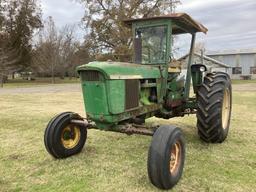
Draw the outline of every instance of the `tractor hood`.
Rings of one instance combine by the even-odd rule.
[[[80,66],[77,69],[78,74],[82,71],[98,71],[102,73],[106,79],[150,79],[159,78],[161,77],[160,70],[159,68],[155,66],[156,67],[146,65],[136,64],[131,63],[113,62],[90,62],[90,63]]]

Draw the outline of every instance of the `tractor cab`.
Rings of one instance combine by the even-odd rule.
[[[195,78],[202,75],[198,71],[201,67],[195,66],[192,68],[196,68],[192,74],[191,69],[193,61],[193,56],[195,41],[196,33],[199,32],[207,33],[208,29],[201,24],[192,19],[190,16],[184,13],[175,13],[173,14],[169,14],[164,16],[160,16],[148,18],[132,19],[124,21],[124,22],[128,27],[132,28],[134,44],[134,63],[149,65],[154,66],[160,66],[163,70],[164,77],[168,80],[169,79],[175,79],[175,81],[169,83],[173,84],[180,85],[179,88],[184,87],[184,83],[185,85],[184,94],[180,94],[180,96],[188,100],[191,81],[191,75],[194,80]],[[182,34],[192,34],[188,66],[187,69],[186,80],[183,78],[180,79],[176,77],[181,73],[181,65],[179,62],[172,60],[172,48],[174,36]],[[198,79],[196,80],[199,82],[193,81],[193,87],[195,91],[200,83],[202,83]],[[178,88],[172,91],[176,92]]]
[[[145,64],[154,64],[152,65],[166,64],[170,63],[171,53],[171,45],[173,44],[172,40],[174,35],[189,33],[193,35],[197,32],[202,32],[206,33],[207,29],[202,25],[193,20],[190,16],[184,13],[178,13],[176,14],[170,14],[165,16],[161,16],[148,18],[135,19],[125,20],[124,22],[127,26],[132,28],[133,33],[134,47],[134,63]]]

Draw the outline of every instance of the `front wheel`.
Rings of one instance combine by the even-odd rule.
[[[47,150],[53,157],[58,158],[63,158],[71,156],[80,152],[82,149],[85,143],[87,136],[87,131],[86,127],[79,124],[75,124],[70,121],[75,120],[81,120],[75,113],[69,112],[64,112],[54,117],[48,124],[45,131],[44,140],[45,146]]]
[[[179,128],[172,126],[162,126],[158,128],[153,137],[151,145],[149,149],[148,158],[148,175],[150,180],[152,184],[161,189],[170,189],[175,186],[178,182],[182,175],[184,165],[185,157],[185,140],[181,131]]]

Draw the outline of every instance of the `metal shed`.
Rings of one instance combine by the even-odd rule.
[[[256,79],[256,49],[249,49],[245,50],[226,51],[216,52],[210,52],[206,55],[212,58],[220,61],[228,65],[229,65],[229,67],[228,72],[232,79]]]

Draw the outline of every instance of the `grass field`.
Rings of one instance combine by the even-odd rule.
[[[48,85],[52,84],[52,79],[50,78],[39,78],[37,77],[36,79],[31,81],[19,79],[9,79],[8,82],[3,85],[3,87],[7,88],[22,87],[28,87],[35,86]],[[78,78],[67,78],[61,79],[57,77],[55,79],[55,84],[59,84],[74,83],[79,83],[80,81],[80,79]]]
[[[40,93],[0,95],[0,191],[93,191],[110,191],[126,191],[130,192],[143,191],[159,191],[150,184],[147,175],[147,153],[151,138],[137,135],[128,136],[123,134],[93,130],[89,131],[86,145],[80,154],[64,160],[55,160],[45,150],[43,141],[44,129],[48,122],[55,114],[65,111],[74,111],[84,115],[84,110],[82,96],[80,92]],[[169,120],[162,120],[154,118],[148,120],[149,123],[159,122],[161,124],[173,124],[181,127],[186,136],[187,147],[185,167],[183,177],[173,191],[224,191],[247,192],[256,191],[256,92],[233,92],[233,111],[229,138],[222,144],[205,144],[198,139],[196,127],[196,120],[194,116]]]
[[[256,79],[252,79],[254,80],[232,80],[232,84],[246,84],[244,83],[248,84],[252,84],[251,83],[255,84],[256,83]]]

